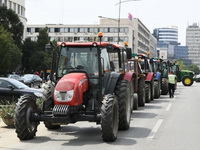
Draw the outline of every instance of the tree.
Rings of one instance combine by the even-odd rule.
[[[192,71],[197,75],[198,74],[200,74],[200,70],[198,66],[196,64],[193,64],[189,65],[188,69]]]
[[[16,46],[17,45],[20,49],[22,45],[22,43],[23,33],[24,27],[17,14],[11,9],[7,9],[7,8],[8,7],[0,6],[0,25],[2,25],[7,31],[11,33],[13,39]]]
[[[30,38],[26,38],[23,44],[22,49],[23,54],[22,61],[22,69],[23,67],[25,72],[26,71],[30,72],[32,70],[30,65],[31,63],[30,58],[33,53],[37,50],[37,42],[33,41],[32,42]]]
[[[15,45],[10,33],[8,32],[0,25],[0,56],[1,56],[0,63],[0,74],[3,75],[7,74],[8,69],[9,70],[13,70],[20,64],[21,60],[22,53],[21,52],[17,46]]]
[[[45,28],[40,30],[39,33],[38,39],[36,43],[36,47],[32,51],[31,56],[29,58],[30,69],[36,71],[38,71],[50,69],[51,65],[52,52],[45,52],[45,48],[46,44],[48,44],[50,41],[50,39],[48,35],[48,29],[47,27]],[[30,45],[30,40],[29,43]]]
[[[186,67],[184,63],[184,62],[179,59],[175,59],[174,61],[177,65],[178,63],[178,65],[181,71],[182,70],[186,69]]]

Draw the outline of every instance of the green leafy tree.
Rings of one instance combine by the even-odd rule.
[[[31,41],[31,40],[30,38],[26,38],[23,44],[22,49],[23,54],[22,61],[22,69],[23,67],[25,72],[30,72],[32,69],[30,65],[32,62],[30,60],[31,54],[32,56],[33,52],[34,54],[37,48],[37,42],[35,41]]]
[[[50,41],[50,39],[48,35],[48,29],[47,27],[45,28],[40,30],[39,33],[38,39],[37,41],[36,48],[32,53],[30,57],[30,66],[31,70],[38,71],[50,69],[51,65],[52,52],[45,52],[45,48],[46,44],[48,44]]]
[[[20,49],[22,45],[23,31],[24,27],[18,16],[12,9],[8,9],[5,7],[0,6],[0,25],[2,25],[7,31],[11,33],[13,39],[16,46],[17,45]]]
[[[193,72],[197,75],[198,74],[200,74],[200,70],[198,66],[196,64],[192,64],[188,66],[188,70],[194,71]]]
[[[0,25],[0,57],[1,55],[0,64],[0,74],[3,75],[7,74],[8,69],[9,70],[13,70],[20,64],[21,60],[22,53],[21,52],[17,46],[15,45],[10,33],[8,32]]]
[[[182,70],[186,69],[186,67],[184,63],[184,62],[179,59],[175,59],[174,61],[177,65],[178,63],[178,65],[181,71]]]

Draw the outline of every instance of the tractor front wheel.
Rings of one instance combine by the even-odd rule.
[[[151,84],[149,83],[145,83],[145,93],[146,91],[145,96],[145,101],[146,103],[150,103],[151,99]]]
[[[138,106],[145,106],[145,79],[144,78],[140,78],[138,82]]]
[[[45,110],[43,111],[52,111],[54,106],[54,102],[52,96],[52,92],[54,89],[54,88],[53,84],[49,81],[48,82],[44,84],[43,89],[44,87],[43,94],[45,99],[44,100],[44,108]],[[48,129],[56,129],[60,128],[60,125],[53,125],[51,121],[44,121],[45,127]]]
[[[102,136],[103,140],[109,142],[115,141],[117,138],[118,131],[119,115],[119,111],[118,102],[115,96],[110,94],[109,94],[105,96],[102,102],[101,111],[101,120]]]
[[[34,97],[28,95],[24,95],[23,97],[22,95],[16,105],[14,120],[15,123],[14,123],[16,130],[17,135],[20,140],[27,140],[31,139],[35,136],[37,131],[37,127],[39,123],[40,122],[34,121],[33,116],[34,113],[37,113],[37,107],[35,98],[32,98]]]
[[[191,86],[193,83],[193,79],[192,81],[191,77],[187,76],[183,78],[182,81],[183,85],[186,86]]]
[[[160,92],[161,86],[160,85],[160,81],[158,80],[159,81],[154,81],[154,89],[155,87],[154,92],[154,98],[159,98],[160,96]]]
[[[119,129],[122,130],[126,130],[128,129],[130,125],[131,115],[131,96],[130,85],[128,81],[126,80],[122,80],[118,82],[115,90],[115,94],[116,94],[119,105]]]

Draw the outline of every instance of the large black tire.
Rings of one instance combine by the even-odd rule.
[[[102,102],[101,111],[101,120],[102,136],[103,140],[107,142],[111,142],[116,140],[117,138],[118,131],[119,119],[119,109],[118,102],[115,96],[110,94],[109,94],[105,96]]]
[[[52,93],[54,89],[54,85],[50,82],[52,81],[50,81],[46,82],[43,86],[44,90],[43,89],[44,101],[44,107],[45,111],[52,111],[52,110],[54,106],[54,102],[52,97]],[[60,128],[60,125],[53,125],[51,121],[44,121],[45,127],[48,129],[56,129]]]
[[[160,91],[161,89],[160,81],[158,80],[159,81],[154,81],[154,98],[159,98],[161,93]]]
[[[145,83],[145,101],[146,103],[150,103],[151,99],[151,84],[149,83]]]
[[[138,82],[138,106],[145,106],[145,79],[144,78],[140,78]]]
[[[119,129],[122,130],[126,130],[128,129],[130,125],[131,115],[131,98],[130,85],[127,80],[120,80],[117,84],[116,88],[115,89],[115,94],[116,94],[119,106]]]
[[[23,97],[22,95],[16,105],[14,120],[14,124],[16,129],[17,137],[21,140],[28,140],[34,138],[34,135],[35,137],[37,131],[37,127],[39,123],[40,122],[35,121],[31,118],[33,114],[33,113],[37,113],[37,107],[35,98],[29,95],[24,95]]]
[[[150,100],[153,101],[154,99],[154,78],[151,83],[151,95]]]
[[[134,92],[134,84],[133,80],[131,80],[130,85],[131,99],[131,113],[134,109],[134,105],[136,104],[134,104],[136,100],[135,101]]]
[[[167,95],[168,93],[168,79],[164,78],[162,78],[161,92],[162,95]]]
[[[134,99],[133,110],[137,110],[138,108],[138,95],[136,94],[134,94]]]
[[[191,86],[193,83],[194,82],[192,78],[188,76],[184,77],[183,76],[182,82],[184,86]]]

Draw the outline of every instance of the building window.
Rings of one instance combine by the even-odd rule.
[[[38,33],[40,30],[40,28],[35,28],[35,32]]]
[[[74,33],[75,29],[73,28],[69,28],[70,33]]]
[[[73,41],[73,37],[64,37],[64,41],[68,42],[72,42]]]
[[[7,6],[7,0],[4,1],[4,6],[8,7]]]
[[[13,8],[16,13],[16,3],[13,3]]]
[[[49,28],[49,32],[52,33],[54,33],[54,28]]]
[[[35,33],[35,28],[31,28],[31,33]]]
[[[31,28],[27,28],[27,32],[31,32]]]
[[[9,8],[12,9],[12,3],[13,2],[9,1]]]
[[[80,37],[74,37],[74,41],[80,41]]]
[[[60,28],[60,32],[63,33],[64,33],[64,28]]]
[[[60,32],[60,28],[54,28],[54,32],[56,33]]]
[[[17,12],[19,15],[20,13],[20,5],[18,5]]]

